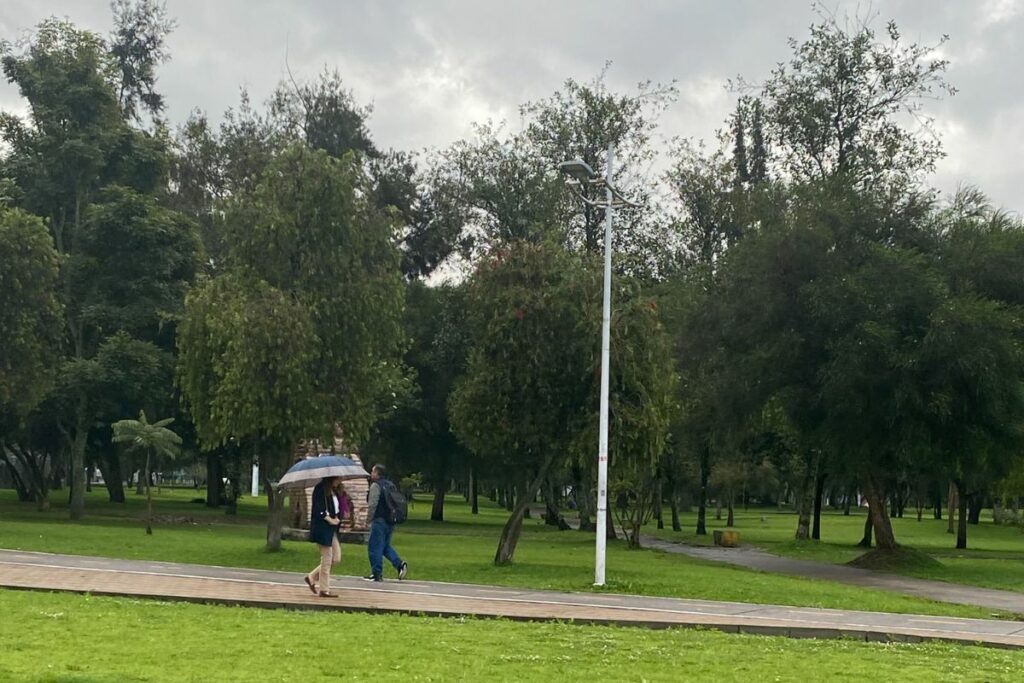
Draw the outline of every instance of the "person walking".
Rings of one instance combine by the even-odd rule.
[[[341,549],[338,541],[337,532],[341,522],[341,508],[338,494],[341,487],[341,479],[337,477],[327,477],[315,486],[313,490],[310,519],[310,540],[319,546],[321,561],[304,579],[310,590],[321,597],[337,597],[330,590],[330,578],[332,565],[337,564],[341,558]]]
[[[368,493],[368,518],[370,522],[370,534],[368,544],[368,552],[371,574],[365,578],[370,581],[382,582],[383,559],[386,557],[398,573],[398,578],[403,581],[407,575],[408,567],[391,544],[394,527],[388,505],[388,490],[395,486],[387,477],[384,465],[376,464],[371,470],[371,483]]]

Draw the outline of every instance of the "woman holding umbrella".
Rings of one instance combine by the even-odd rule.
[[[313,489],[310,524],[310,540],[319,546],[321,561],[305,578],[305,582],[312,592],[322,597],[336,597],[336,594],[330,592],[330,576],[332,565],[341,561],[341,551],[337,533],[342,517],[339,495],[341,493],[342,481],[341,477],[325,477]]]
[[[369,475],[358,462],[346,457],[329,454],[321,454],[315,457],[307,457],[295,463],[276,485],[279,491],[306,491],[311,484],[317,482],[312,493],[309,540],[318,544],[321,555],[321,563],[303,579],[312,592],[323,597],[336,597],[330,590],[330,571],[332,565],[340,561],[341,552],[337,534],[344,509],[341,505],[342,498],[339,494],[344,480],[367,479]]]

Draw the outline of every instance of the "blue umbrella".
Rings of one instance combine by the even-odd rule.
[[[325,477],[339,477],[344,480],[366,478],[370,476],[360,464],[346,457],[321,453],[319,456],[305,459],[292,466],[285,474],[278,483],[279,488],[303,489],[315,484]]]

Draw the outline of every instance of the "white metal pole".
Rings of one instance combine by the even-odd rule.
[[[614,154],[613,146],[609,144],[606,161],[606,213],[604,247],[604,270],[601,361],[598,470],[595,586],[605,585],[606,547],[606,530],[608,505],[607,486],[608,464],[608,446],[610,350],[611,286],[611,267],[613,210],[612,173]]]
[[[252,497],[258,497],[260,492],[260,484],[259,465],[258,460],[254,457],[252,465],[251,494]]]

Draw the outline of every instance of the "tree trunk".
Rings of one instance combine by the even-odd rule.
[[[948,501],[948,518],[947,533],[953,534],[955,531],[955,512],[957,509],[959,502],[959,492],[955,482],[951,481],[949,486]]]
[[[520,496],[518,502],[514,507],[511,515],[503,528],[494,560],[494,565],[501,566],[511,564],[513,560],[514,554],[521,532],[524,515],[529,503],[525,496]]]
[[[941,490],[935,490],[934,513],[934,520],[942,520],[943,511]]]
[[[444,507],[446,488],[446,483],[443,477],[438,477],[435,481],[433,496],[432,508],[430,516],[430,521],[443,521],[444,517]]]
[[[967,496],[968,508],[968,523],[972,525],[976,525],[980,524],[980,518],[984,502],[984,495],[979,492]]]
[[[24,503],[31,502],[35,500],[31,487],[23,481],[19,475],[18,470],[12,466],[7,469],[11,474],[18,501]]]
[[[811,517],[812,513],[814,491],[813,484],[814,478],[813,467],[808,463],[807,471],[802,480],[800,489],[797,493],[796,503],[798,515],[798,524],[795,536],[795,540],[808,540],[810,536]]]
[[[700,462],[700,481],[698,513],[696,527],[696,535],[707,535],[706,524],[707,488],[710,464],[710,454],[708,446],[704,446],[701,453]]]
[[[85,494],[85,454],[89,425],[86,399],[83,395],[79,400],[76,415],[75,435],[71,445],[71,475],[70,479],[71,487],[69,513],[71,520],[80,520],[84,516]]]
[[[505,504],[506,510],[510,512],[514,511],[515,505],[515,499],[514,490],[512,486],[506,486],[505,491]],[[525,514],[525,507],[524,512]]]
[[[42,512],[49,509],[49,490],[51,479],[48,465],[55,459],[47,452],[34,451],[30,448],[25,448],[19,445],[9,444],[0,446],[0,456],[6,461],[18,493],[19,500],[23,502],[35,501],[37,511]]]
[[[92,480],[94,477],[95,471],[95,467],[92,463],[86,467],[85,488],[86,493],[92,493]]]
[[[596,513],[595,504],[592,497],[589,482],[585,481],[584,469],[575,464],[572,469],[574,490],[579,520],[578,530],[585,532],[592,532],[596,530],[593,518]]]
[[[866,515],[865,520],[863,534],[861,541],[856,545],[863,548],[872,548],[872,533],[873,527],[870,512]]]
[[[672,521],[672,529],[676,532],[681,532],[682,530],[679,514],[679,510],[678,497],[675,491],[673,490],[670,496],[670,502]]]
[[[956,545],[956,549],[967,549],[967,544],[968,504],[971,497],[964,492],[964,488],[961,482],[957,482],[957,488],[959,493],[958,500],[958,524]]]
[[[630,528],[627,537],[627,544],[629,549],[633,550],[637,550],[641,548],[640,535],[640,524],[634,521],[630,524]]]
[[[30,479],[34,494],[37,511],[42,512],[46,511],[50,508],[49,495],[51,480],[51,474],[48,470],[48,464],[53,464],[56,459],[53,455],[45,452],[38,455],[29,450],[21,449],[22,458],[27,469],[26,473]]]
[[[222,494],[221,471],[219,453],[209,452],[206,457],[207,488],[206,507],[219,507],[222,501]]]
[[[543,500],[545,508],[543,516],[545,525],[550,526],[560,526],[561,518],[558,507],[558,502],[556,488],[553,482],[548,481],[544,483],[543,496]]]
[[[109,501],[113,503],[119,503],[123,504],[126,502],[119,454],[116,448],[105,449],[103,461],[103,470],[105,485],[107,489]]]
[[[654,495],[654,515],[656,522],[656,528],[660,530],[664,530],[663,507],[663,481],[659,478],[656,484]]]
[[[546,485],[544,491],[545,513],[544,517],[546,525],[555,526],[560,530],[570,530],[571,528],[560,513],[558,504],[559,500],[556,483],[549,480]]]
[[[241,469],[242,465],[240,456],[237,450],[233,449],[232,456],[228,462],[223,466],[225,473],[226,484],[225,495],[226,502],[225,515],[233,516],[237,514],[237,503],[242,494],[242,488],[241,484],[242,478]],[[254,457],[259,458],[255,451],[256,446],[254,443]]]
[[[856,490],[852,489],[848,489],[845,497],[844,504],[844,516],[850,516],[851,506],[852,501],[856,495]]]
[[[877,548],[881,550],[893,550],[899,547],[895,539],[889,516],[885,507],[885,500],[881,488],[876,482],[869,478],[865,488],[865,493],[869,506],[869,514],[873,527]]]
[[[730,528],[734,526],[734,507],[733,494],[730,492],[728,500],[727,513],[727,521],[726,526]]]
[[[479,514],[479,502],[478,483],[475,471],[471,469],[470,472],[470,485],[469,483],[470,492],[471,514],[475,515]]]
[[[811,537],[814,540],[820,540],[821,536],[821,514],[823,498],[824,486],[826,478],[824,474],[819,474],[816,479],[815,486],[813,509],[813,523]]]
[[[521,532],[525,512],[531,501],[531,497],[528,492],[537,490],[546,477],[555,456],[553,451],[543,462],[538,473],[533,482],[526,483],[518,496],[513,510],[502,531],[493,563],[498,566],[504,566],[512,563],[515,551]]]
[[[145,474],[147,507],[146,530],[146,535],[152,535],[152,521],[153,517],[152,508],[152,502],[150,476],[150,453],[147,451],[145,463]]]

